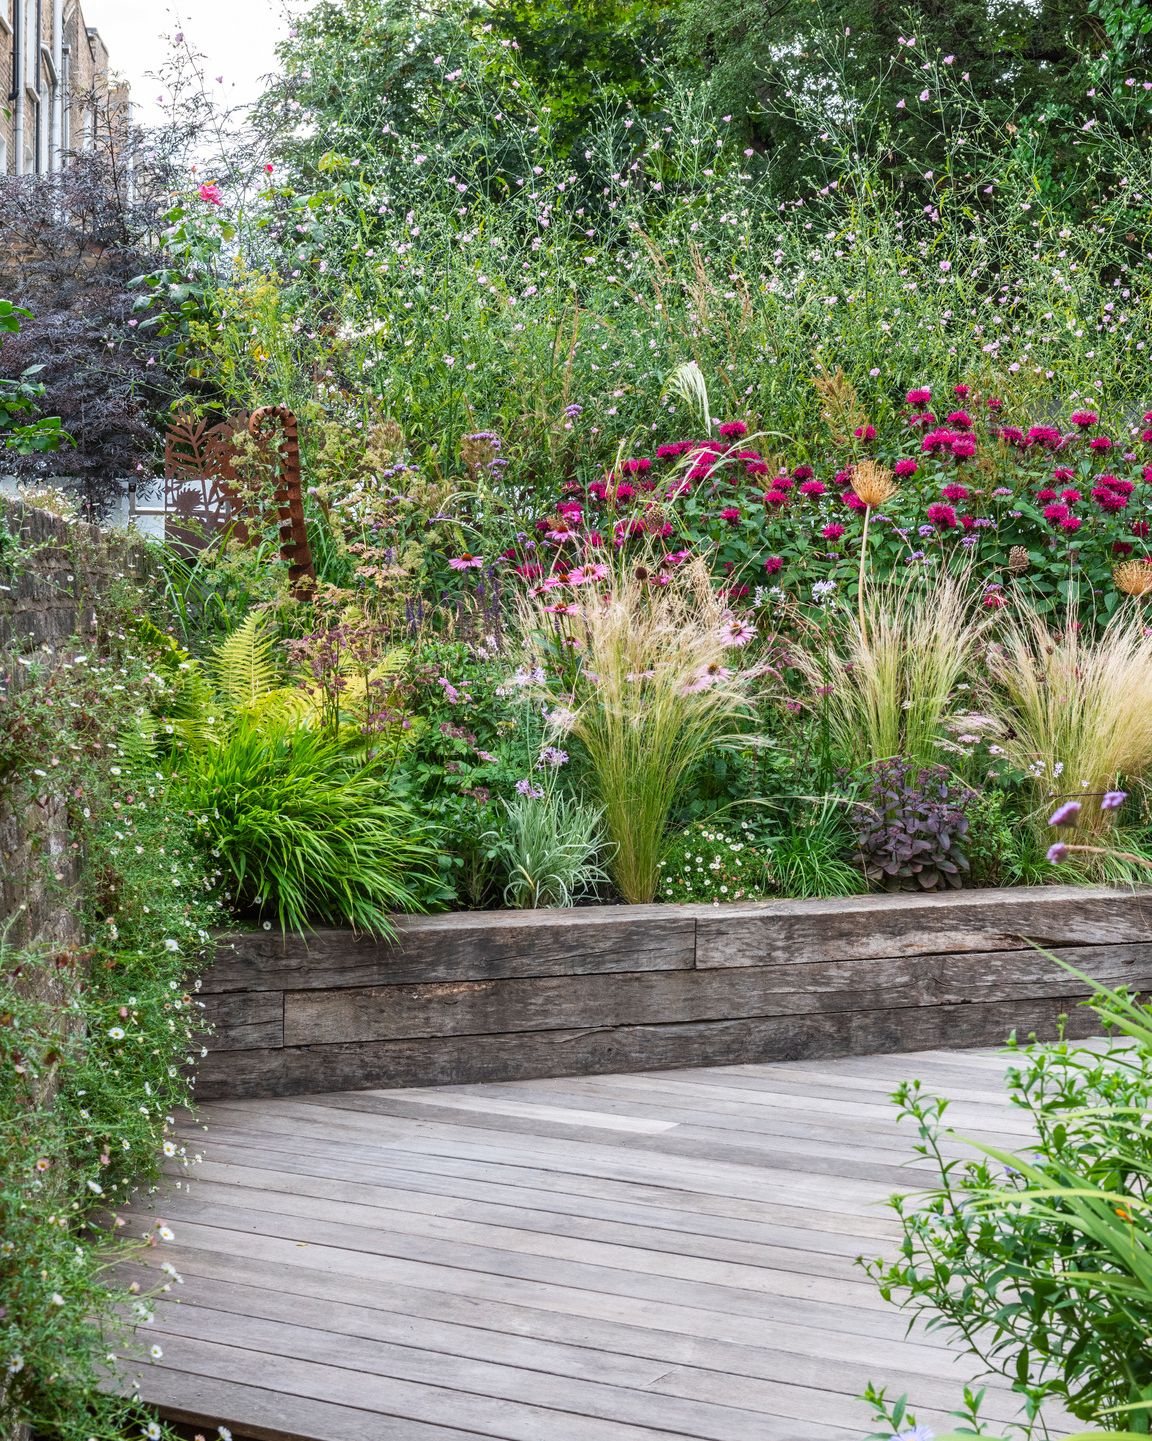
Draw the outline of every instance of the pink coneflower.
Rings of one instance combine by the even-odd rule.
[[[740,521],[741,511],[736,507],[726,507],[720,511],[720,518],[730,523],[734,524]]]
[[[962,501],[968,499],[970,494],[967,488],[962,485],[956,484],[948,484],[941,488],[941,495],[944,500],[951,501]]]
[[[821,536],[828,541],[835,541],[841,538],[846,532],[846,526],[836,523],[830,523],[822,528],[821,532]]]
[[[722,424],[718,427],[718,433],[720,437],[730,440],[741,438],[748,433],[748,426],[742,421],[733,421]]]
[[[826,487],[822,482],[816,479],[811,479],[803,482],[799,487],[799,494],[806,496],[820,496],[826,494]]]
[[[784,562],[783,558],[779,556],[770,556],[763,562],[763,567],[767,574],[773,574],[777,573],[783,568]]]
[[[950,413],[946,418],[946,423],[960,430],[970,430],[973,426],[973,422],[967,411],[961,409]]]
[[[726,646],[736,648],[745,646],[755,637],[756,631],[747,621],[734,617],[728,617],[721,626],[720,635],[721,643]]]
[[[214,183],[205,183],[200,185],[198,192],[199,198],[206,203],[217,206],[222,205],[222,195],[219,186]]]
[[[906,403],[910,406],[925,406],[931,401],[931,389],[926,386],[920,386],[909,390],[906,395]]]
[[[473,568],[481,568],[483,564],[483,557],[465,552],[459,556],[450,558],[448,563],[451,568],[457,571],[463,571]]]
[[[951,506],[941,503],[933,503],[927,507],[926,514],[927,520],[939,529],[948,529],[956,527],[957,523],[956,511]]]
[[[1079,410],[1072,413],[1070,419],[1072,424],[1082,430],[1096,426],[1099,422],[1099,416],[1094,412],[1086,410]]]
[[[1106,451],[1112,448],[1114,443],[1111,439],[1105,436],[1097,436],[1088,441],[1088,445],[1089,449],[1100,452]]]
[[[893,472],[896,477],[909,477],[916,474],[919,468],[916,460],[909,458],[900,458],[894,463]]]

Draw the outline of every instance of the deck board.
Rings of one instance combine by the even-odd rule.
[[[172,1416],[263,1441],[747,1441],[857,1441],[871,1428],[860,1394],[869,1380],[908,1395],[920,1419],[939,1426],[972,1376],[939,1335],[912,1333],[853,1263],[857,1255],[891,1251],[897,1229],[882,1203],[894,1189],[915,1190],[929,1178],[887,1095],[905,1076],[958,1098],[950,1118],[958,1130],[1012,1146],[1027,1132],[997,1084],[1009,1059],[992,1052],[940,1052],[397,1091],[371,1091],[210,1103],[188,1135],[204,1163],[124,1214],[131,1232],[144,1232],[162,1217],[176,1234],[129,1268],[146,1289],[165,1260],[184,1278],[156,1303],[154,1323],[139,1330],[133,1360],[157,1342],[163,1358],[137,1367],[143,1397]],[[1019,1408],[1005,1388],[990,1388],[985,1409],[991,1420],[1009,1420]]]

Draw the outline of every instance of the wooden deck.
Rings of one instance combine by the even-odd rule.
[[[887,1093],[908,1075],[955,1099],[952,1124],[967,1134],[1018,1146],[1026,1124],[1004,1101],[1001,1056],[989,1051],[958,1051],[396,1091],[372,1091],[212,1103],[186,1138],[204,1163],[129,1217],[134,1232],[166,1220],[176,1240],[147,1254],[150,1263],[171,1262],[183,1278],[139,1339],[163,1347],[162,1360],[139,1368],[143,1396],[177,1419],[230,1426],[239,1437],[361,1441],[670,1441],[846,1441],[870,1430],[859,1394],[870,1380],[908,1394],[921,1420],[939,1421],[971,1375],[936,1338],[905,1335],[905,1322],[852,1263],[891,1247],[894,1228],[881,1201],[895,1190],[916,1188],[911,1128],[898,1126]],[[1012,1396],[989,1391],[986,1414],[999,1419],[1017,1414]]]

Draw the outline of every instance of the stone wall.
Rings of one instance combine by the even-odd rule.
[[[0,728],[6,724],[4,697],[35,683],[76,642],[91,641],[101,596],[123,580],[146,581],[156,565],[147,547],[137,539],[57,517],[0,496]],[[55,947],[73,945],[79,940],[75,892],[79,881],[78,862],[70,846],[65,799],[52,793],[36,794],[23,779],[0,776],[0,929],[7,924],[7,942],[16,947],[39,941]]]

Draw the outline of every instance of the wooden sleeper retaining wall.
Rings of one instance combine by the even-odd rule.
[[[224,937],[202,992],[215,1033],[199,1069],[198,1095],[213,1098],[477,1082],[1002,1043],[1011,1031],[1051,1035],[1066,1012],[1072,1035],[1094,1031],[1094,1015],[1076,1004],[1089,989],[1029,943],[1043,945],[1095,979],[1152,991],[1152,888],[1137,891],[1056,887],[712,906],[628,906],[533,912],[472,912],[402,920],[397,946],[339,930],[321,930],[304,939],[264,931]]]

